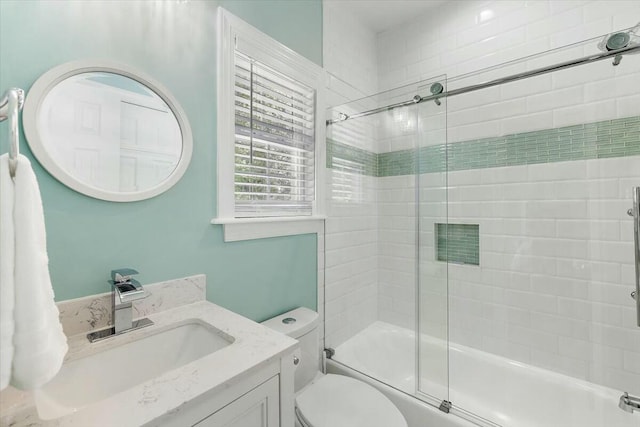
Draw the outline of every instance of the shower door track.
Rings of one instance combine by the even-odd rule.
[[[546,74],[552,72],[606,59],[614,57],[614,66],[619,64],[622,55],[634,52],[640,50],[640,45],[633,45],[619,49],[591,55],[576,59],[559,63],[554,65],[544,67],[492,80],[482,83],[423,97],[419,95],[414,96],[411,100],[400,102],[354,114],[350,115],[341,113],[339,118],[325,121],[327,125],[367,116],[401,107],[407,106],[431,100],[436,101],[440,98],[458,95],[528,78]]]

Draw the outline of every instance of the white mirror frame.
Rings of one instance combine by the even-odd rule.
[[[145,200],[156,196],[166,191],[178,182],[186,171],[191,159],[193,148],[192,134],[186,114],[177,101],[166,87],[147,75],[126,65],[107,61],[87,60],[81,60],[63,64],[53,68],[42,75],[33,85],[27,95],[23,110],[23,126],[26,138],[33,154],[44,168],[59,181],[75,191],[91,197],[103,200],[117,202],[127,202]],[[141,191],[133,192],[124,192],[108,191],[89,185],[78,180],[58,165],[45,148],[40,134],[37,128],[37,119],[42,102],[52,88],[64,80],[75,75],[90,72],[104,72],[117,74],[134,80],[155,92],[171,109],[178,122],[182,136],[182,149],[181,156],[175,169],[167,178],[155,186]]]

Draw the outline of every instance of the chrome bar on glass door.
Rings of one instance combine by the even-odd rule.
[[[372,115],[377,113],[415,104],[438,99],[462,94],[528,78],[538,76],[552,72],[614,57],[616,60],[624,54],[630,54],[640,51],[640,44],[631,44],[619,49],[603,52],[595,54],[528,71],[523,72],[481,83],[447,91],[434,93],[428,96],[415,95],[411,100],[396,103],[350,115],[343,113],[339,113],[339,118],[326,120],[326,126],[344,121]]]
[[[637,324],[640,328],[640,187],[633,187],[633,207],[628,212],[629,215],[633,216],[634,226],[635,263],[635,290],[631,295],[634,300],[636,305]]]

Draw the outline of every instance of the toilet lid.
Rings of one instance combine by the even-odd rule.
[[[300,393],[296,398],[296,409],[303,422],[310,427],[407,427],[406,420],[390,400],[372,386],[352,378],[340,375],[327,374],[315,381]]]

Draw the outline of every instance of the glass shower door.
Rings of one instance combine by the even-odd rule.
[[[327,129],[327,204],[325,276],[325,346],[335,349],[334,361],[436,406],[448,398],[447,386],[446,263],[434,261],[434,224],[446,222],[446,158],[441,146],[446,139],[446,99],[419,101],[445,88],[445,76],[378,94],[329,109],[328,117],[331,121]],[[418,270],[430,281],[418,290]],[[419,194],[427,196],[434,205],[420,205]],[[423,254],[424,261],[419,269],[417,253]],[[418,242],[431,242],[418,249]],[[419,232],[428,221],[428,231]],[[424,209],[420,217],[419,206]],[[418,304],[420,297],[426,302]]]
[[[327,113],[331,122],[327,128],[327,203],[325,277],[325,346],[335,349],[334,361],[406,393],[415,394],[415,218],[414,155],[417,120],[415,103],[389,110],[385,106],[413,99],[417,88],[413,86],[375,95],[333,107]]]
[[[441,97],[418,104],[418,129],[416,167],[417,209],[417,276],[416,299],[417,304],[416,339],[417,396],[426,401],[446,411],[449,399],[448,324],[448,251],[446,235],[449,233],[447,215],[447,97]],[[418,92],[424,96],[436,95],[446,91],[446,76],[440,76],[423,83]]]

